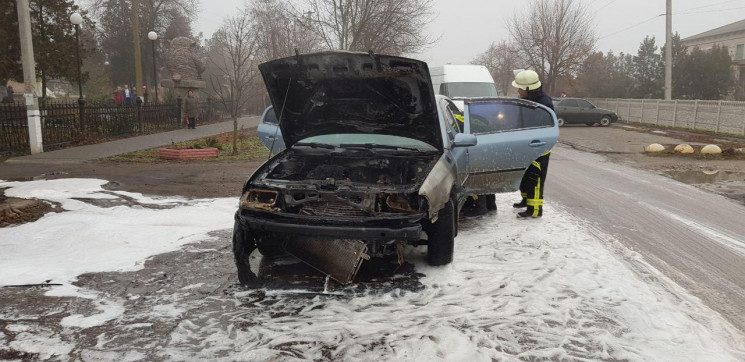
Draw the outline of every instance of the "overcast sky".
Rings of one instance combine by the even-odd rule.
[[[509,33],[505,23],[513,14],[525,12],[530,0],[433,0],[436,17],[426,31],[434,38],[439,39],[436,44],[422,53],[414,56],[436,65],[449,63],[456,64],[468,63],[474,56],[483,51],[494,41],[509,40]],[[665,16],[656,16],[665,13],[665,0],[578,0],[590,8],[594,15],[594,25],[598,39],[596,49],[605,52],[609,50],[635,53],[640,43],[647,34],[657,36],[659,46],[664,43],[665,27]],[[673,31],[679,32],[683,38],[737,21],[745,19],[745,0],[673,0]],[[243,0],[202,0],[201,13],[194,25],[195,32],[203,32],[208,39],[219,26],[224,18],[230,15],[243,4]]]

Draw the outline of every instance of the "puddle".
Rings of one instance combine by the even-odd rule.
[[[664,172],[664,175],[668,176],[680,182],[688,184],[702,184],[728,182],[741,182],[745,183],[745,172],[740,172],[720,171],[716,170],[710,171],[702,171],[690,170],[688,171],[670,171]]]

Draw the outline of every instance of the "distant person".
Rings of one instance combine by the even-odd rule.
[[[526,211],[517,214],[518,218],[536,218],[541,217],[544,203],[543,197],[548,166],[551,151],[549,150],[533,162],[526,171],[521,181],[520,188],[522,198],[521,202],[513,204],[513,208],[520,208],[527,207]],[[512,84],[517,89],[520,98],[529,100],[543,105],[553,110],[554,109],[552,99],[543,92],[542,84],[537,73],[532,70],[523,70],[516,74],[515,79]]]
[[[184,112],[188,119],[188,128],[195,129],[197,102],[193,95],[193,90],[189,90],[186,98],[184,104]]]
[[[130,89],[129,88],[127,84],[124,84],[123,95],[124,104],[127,105],[131,105],[133,101],[134,96],[132,90]]]
[[[566,93],[562,91],[560,94],[560,98],[566,98],[567,96],[567,94]]]
[[[122,106],[122,105],[124,102],[124,96],[123,91],[121,86],[118,86],[114,92],[114,94],[113,92],[115,104],[118,106]]]

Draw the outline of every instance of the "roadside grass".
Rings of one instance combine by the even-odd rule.
[[[163,147],[172,148],[196,148],[215,147],[220,150],[220,154],[218,158],[210,158],[195,160],[166,160],[160,159],[158,153],[159,147],[138,151],[105,158],[97,160],[100,162],[123,162],[146,163],[169,162],[209,162],[232,161],[254,161],[268,158],[269,151],[259,140],[255,129],[241,129],[238,132],[237,142],[238,152],[236,155],[232,155],[233,139],[233,132],[230,132],[194,140],[175,143]]]

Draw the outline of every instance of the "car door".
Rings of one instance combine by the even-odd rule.
[[[264,111],[260,122],[257,131],[260,141],[270,150],[272,154],[277,154],[286,148],[282,137],[281,131],[279,130],[277,118],[272,106],[268,106]]]
[[[506,99],[476,100],[467,101],[465,105],[465,132],[477,135],[478,145],[468,148],[468,177],[465,183],[466,190],[473,194],[482,194],[518,191],[521,179],[526,169],[532,162],[552,148],[557,140],[559,131],[554,112],[548,108],[537,103],[523,100],[504,98]]]
[[[578,105],[580,111],[579,111],[582,122],[588,124],[599,122],[599,118],[595,111],[595,107],[587,101],[583,99],[577,99],[576,101]]]
[[[578,105],[577,100],[573,99],[566,99],[561,101],[561,110],[557,111],[557,115],[564,118],[564,119],[567,124],[572,123],[582,123]]]

